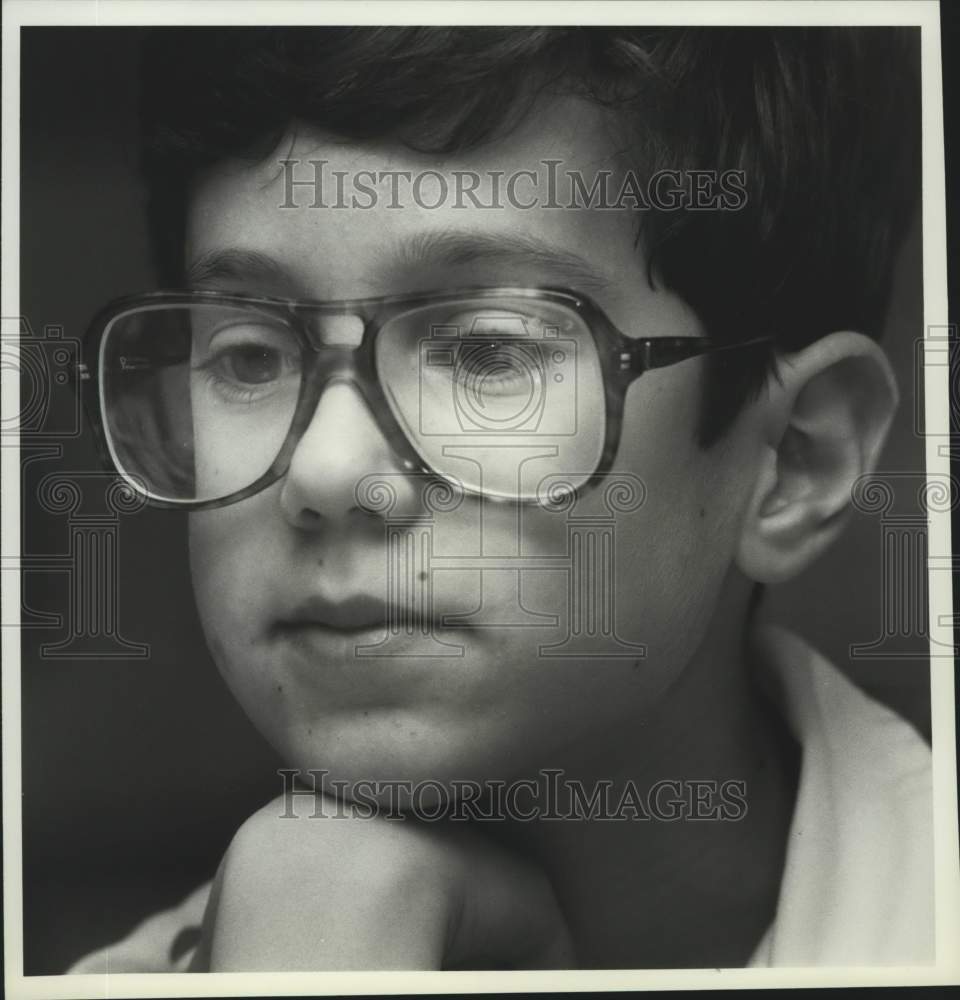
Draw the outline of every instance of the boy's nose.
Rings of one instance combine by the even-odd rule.
[[[312,528],[344,521],[358,513],[366,513],[358,504],[357,487],[365,477],[379,473],[386,475],[397,498],[392,514],[405,507],[410,513],[417,496],[413,483],[400,474],[402,467],[358,389],[348,379],[335,377],[324,388],[311,421],[296,447],[281,492],[281,503],[285,517],[292,525],[302,528]]]

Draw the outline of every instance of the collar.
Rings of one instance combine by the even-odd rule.
[[[799,787],[790,832],[776,916],[750,959],[749,966],[860,965],[928,963],[934,960],[932,794],[931,754],[927,745],[906,721],[864,693],[807,643],[782,627],[764,625],[752,635],[759,677],[803,751]]]

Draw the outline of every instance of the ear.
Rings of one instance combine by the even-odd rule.
[[[779,382],[771,378],[764,461],[743,523],[737,557],[738,568],[757,583],[777,583],[795,576],[816,559],[840,534],[849,512],[852,486],[858,477],[874,469],[899,401],[895,377],[883,349],[865,335],[839,331],[820,339],[806,348],[780,360]]]

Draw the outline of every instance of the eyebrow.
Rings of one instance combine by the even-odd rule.
[[[583,291],[603,291],[611,283],[594,269],[586,259],[572,252],[557,247],[535,236],[519,233],[478,233],[447,229],[421,233],[406,239],[399,246],[399,256],[404,263],[415,266],[438,265],[457,267],[491,261],[511,266],[530,265],[551,271],[564,281]]]
[[[249,280],[276,283],[288,280],[288,276],[281,265],[271,257],[257,251],[235,248],[209,250],[191,263],[186,273],[187,284],[191,286],[217,280]]]
[[[526,265],[543,268],[578,290],[586,292],[602,292],[611,284],[581,256],[554,246],[546,241],[528,234],[512,233],[478,233],[446,229],[420,233],[399,241],[397,254],[400,264],[409,267],[439,266],[462,267],[477,263],[493,262],[513,267]],[[202,285],[209,282],[237,280],[276,285],[289,283],[291,277],[277,260],[259,251],[239,248],[210,249],[192,262],[186,272],[187,286]]]

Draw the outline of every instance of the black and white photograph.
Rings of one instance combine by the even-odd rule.
[[[947,317],[940,11],[936,3],[709,4],[168,4],[7,3],[3,21],[3,578],[4,924],[8,996],[67,997],[520,991],[785,985],[960,983],[951,517],[959,490],[950,465],[956,331]]]

